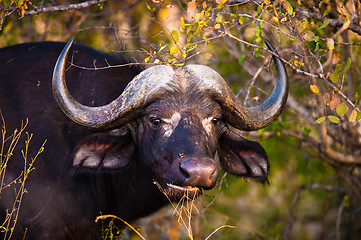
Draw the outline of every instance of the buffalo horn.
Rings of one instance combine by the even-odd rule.
[[[54,97],[59,106],[68,118],[81,125],[90,128],[98,129],[111,128],[123,125],[141,114],[142,107],[148,102],[153,101],[163,94],[166,88],[165,86],[173,79],[174,72],[172,68],[168,66],[155,66],[144,71],[135,77],[127,86],[119,97],[107,105],[96,107],[91,107],[83,105],[75,100],[70,94],[66,85],[65,74],[66,58],[74,41],[73,37],[66,45],[59,56],[54,69],[52,83]]]
[[[269,125],[278,117],[285,105],[288,94],[288,80],[286,70],[281,60],[277,57],[273,55],[273,59],[275,63],[277,74],[277,80],[273,92],[265,102],[255,107],[247,108],[240,104],[239,102],[228,85],[219,74],[210,68],[202,65],[190,65],[186,66],[187,71],[190,71],[192,75],[196,76],[198,84],[202,91],[212,96],[220,105],[223,110],[223,118],[227,123],[236,128],[247,131],[257,130],[265,127]],[[278,55],[274,48],[265,40],[267,47],[274,53]]]

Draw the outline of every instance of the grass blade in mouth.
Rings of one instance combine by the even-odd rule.
[[[168,187],[182,191],[192,191],[190,192],[199,191],[201,190],[197,187],[187,186],[185,187],[176,185],[169,183],[167,183],[167,187]]]

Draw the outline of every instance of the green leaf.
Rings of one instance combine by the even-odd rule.
[[[339,64],[337,64],[335,70],[336,73],[341,73],[344,69],[343,64],[341,63]]]
[[[11,0],[3,0],[3,3],[5,7],[10,7],[13,3],[13,1]]]
[[[171,33],[171,35],[173,39],[176,43],[180,40],[179,39],[178,31],[174,30],[172,30]]]
[[[288,7],[288,14],[292,16],[293,14],[293,6],[292,8],[291,3]]]
[[[245,59],[246,55],[244,54],[240,56],[238,60],[238,62],[241,62]]]
[[[340,104],[336,107],[336,111],[339,116],[343,116],[347,113],[349,109],[347,103],[344,102]]]
[[[322,117],[321,117],[314,122],[318,124],[319,124],[325,120],[327,118],[324,116]]]
[[[327,20],[323,22],[323,24],[318,28],[322,29],[320,28],[325,28],[330,22],[330,21],[328,18]]]
[[[327,116],[328,120],[333,123],[338,124],[336,123],[340,123],[340,119],[336,116],[330,115],[331,116]]]
[[[330,9],[326,9],[324,12],[323,16],[324,18],[327,14],[328,16],[328,14],[330,11]]]
[[[334,83],[337,83],[338,81],[338,74],[337,73],[333,73],[329,76],[330,80]]]
[[[357,115],[356,120],[360,120],[361,118],[361,112],[358,112]]]
[[[349,69],[351,65],[351,58],[348,58],[347,62],[345,66],[344,73],[346,73]]]

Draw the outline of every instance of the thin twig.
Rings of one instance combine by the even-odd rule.
[[[89,7],[93,5],[99,4],[107,1],[105,0],[90,0],[88,1],[75,4],[63,5],[46,7],[42,8],[43,7],[28,11],[25,11],[24,15],[33,15],[42,13],[55,12],[59,11],[76,10]]]

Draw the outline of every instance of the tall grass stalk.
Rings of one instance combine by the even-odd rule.
[[[7,209],[5,218],[1,224],[0,229],[4,234],[4,240],[10,240],[17,222],[23,197],[26,192],[25,184],[30,174],[35,168],[34,163],[40,154],[44,151],[45,141],[37,152],[34,157],[29,157],[29,147],[33,134],[24,131],[28,125],[28,119],[24,122],[21,123],[20,131],[16,128],[11,136],[7,136],[7,131],[4,118],[0,110],[0,115],[2,123],[1,128],[0,162],[0,197],[4,189],[12,187],[14,190],[14,194],[15,198],[11,209]],[[20,139],[20,138],[25,135],[24,149],[20,150],[24,167],[17,177],[9,182],[5,182],[6,178],[5,178],[8,165],[10,160],[17,160],[13,158],[15,151]]]

